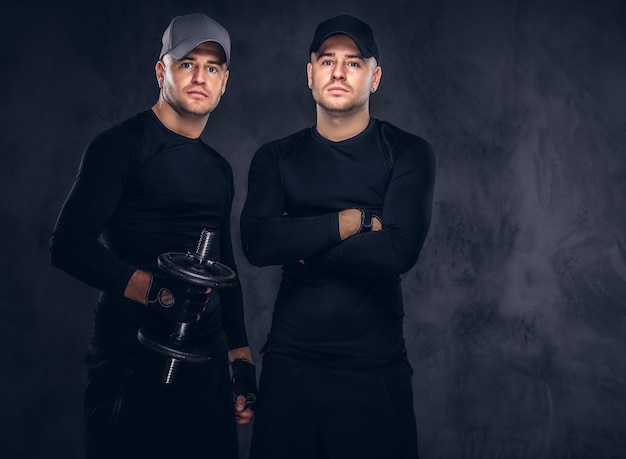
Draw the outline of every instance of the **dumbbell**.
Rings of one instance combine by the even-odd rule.
[[[198,286],[216,288],[227,288],[235,286],[237,282],[237,275],[231,268],[217,261],[211,259],[212,248],[216,234],[204,228],[201,233],[195,253],[186,252],[167,252],[158,256],[157,261],[160,270],[179,281]],[[163,377],[163,381],[167,386],[173,383],[175,373],[180,361],[191,362],[207,362],[211,357],[208,348],[195,344],[188,333],[189,323],[177,322],[173,328],[163,325],[157,325],[144,327],[139,330],[137,336],[141,343],[152,350],[168,358]]]

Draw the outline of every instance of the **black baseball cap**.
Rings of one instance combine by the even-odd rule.
[[[378,48],[375,41],[373,32],[370,26],[350,15],[340,15],[324,21],[317,26],[310,48],[310,53],[316,52],[324,41],[332,36],[340,34],[346,35],[354,41],[364,58],[374,57],[379,62]]]

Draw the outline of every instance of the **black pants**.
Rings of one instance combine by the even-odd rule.
[[[251,448],[251,459],[344,459],[348,458],[371,459],[414,459],[418,458],[417,439],[411,381],[411,370],[407,362],[402,362],[384,368],[365,370],[356,370],[329,368],[274,354],[264,355]]]
[[[173,385],[165,386],[161,381],[166,359],[158,357],[106,362],[90,368],[85,396],[86,442],[86,455],[88,459],[105,458],[109,459],[138,458],[152,459],[167,458],[237,459],[237,436],[227,355],[225,350],[215,355],[208,363],[180,363]]]

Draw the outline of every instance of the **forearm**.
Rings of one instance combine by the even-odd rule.
[[[221,306],[221,317],[222,327],[230,349],[242,348],[248,345],[247,335],[246,331],[241,278],[238,278],[236,285],[230,288],[224,288],[219,291]],[[220,231],[220,249],[221,257],[220,261],[231,268],[237,273],[237,268],[234,257],[230,232],[230,218],[226,218],[224,223]]]
[[[220,289],[219,293],[221,306],[221,318],[222,326],[229,348],[233,349],[235,348],[244,347],[248,345],[247,335],[245,325],[245,318],[243,306],[242,291],[241,287],[238,283],[235,287]]]
[[[278,265],[295,262],[331,246],[340,241],[338,213],[328,209],[324,214],[321,210],[317,215],[285,215],[289,211],[286,199],[284,186],[281,176],[279,154],[270,148],[261,148],[254,156],[250,169],[248,183],[248,193],[241,217],[241,234],[243,250],[250,263],[256,266]]]
[[[416,262],[430,226],[432,210],[436,167],[436,161],[433,151],[428,147],[414,153],[396,157],[396,161],[386,193],[381,214],[382,218],[382,230],[357,234],[328,249],[317,254],[304,262],[317,267],[366,275],[393,274],[402,274],[411,268]]]
[[[244,250],[253,265],[262,266],[276,264],[284,264],[307,258],[328,249],[360,232],[363,228],[365,212],[356,208],[352,208],[316,217],[296,218],[285,217],[258,222],[242,231],[244,235]],[[366,223],[380,230],[380,220],[374,218]]]
[[[78,229],[65,228],[61,225],[56,227],[51,239],[50,252],[50,260],[52,265],[66,272],[78,280],[97,289],[123,294],[136,268],[118,259],[98,241],[96,237]]]
[[[338,213],[331,213],[313,217],[295,217],[286,216],[275,218],[253,218],[245,219],[245,213],[242,217],[242,243],[244,252],[252,265],[259,266],[278,265],[294,262],[334,245],[341,240],[338,221]]]
[[[393,228],[385,228],[383,222],[383,230],[358,234],[349,238],[327,250],[323,251],[308,259],[304,259],[304,264],[315,267],[341,272],[347,272],[359,275],[370,276],[393,274],[401,274],[409,270],[416,263],[428,229],[425,225],[419,232],[405,236],[394,234]]]

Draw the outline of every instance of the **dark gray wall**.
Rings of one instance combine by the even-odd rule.
[[[250,267],[239,249],[238,217],[245,197],[247,168],[258,145],[314,123],[314,107],[304,80],[308,45],[316,23],[335,14],[352,13],[370,23],[378,35],[383,71],[382,85],[372,102],[372,114],[429,139],[438,154],[439,167],[432,226],[417,266],[405,275],[406,337],[414,375],[415,405],[423,458],[626,458],[626,204],[626,85],[626,11],[621,1],[418,0],[285,2],[157,0],[150,2],[104,2],[50,7],[21,1],[0,13],[1,163],[1,309],[0,434],[4,451],[12,458],[80,458],[82,427],[83,355],[89,342],[96,292],[49,266],[47,250],[52,226],[75,173],[84,146],[96,133],[152,104],[158,97],[153,68],[160,46],[160,35],[172,16],[198,10],[214,16],[230,30],[233,40],[231,78],[225,98],[210,120],[204,138],[232,162],[237,190],[233,214],[233,233],[246,302],[249,337],[257,352],[267,334],[278,271]],[[244,427],[241,440],[245,451],[250,430]]]

